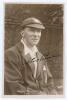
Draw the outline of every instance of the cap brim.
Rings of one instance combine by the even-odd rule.
[[[30,24],[28,25],[25,26],[36,28],[39,29],[45,29],[45,27],[41,24]]]

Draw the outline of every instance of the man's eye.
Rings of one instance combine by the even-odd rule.
[[[31,29],[29,30],[35,32],[35,30],[33,29]]]
[[[31,28],[30,31],[32,32],[36,32],[40,33],[42,31],[38,29]]]

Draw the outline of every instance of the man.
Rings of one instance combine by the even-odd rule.
[[[4,83],[5,87],[4,85],[5,90],[4,88],[4,93],[8,95],[38,95],[45,94],[43,95],[50,94],[56,94],[56,90],[55,92],[52,76],[48,68],[47,63],[45,58],[39,51],[37,47],[36,47],[40,40],[41,36],[41,30],[45,28],[40,20],[39,20],[35,18],[28,18],[24,20],[22,24],[23,29],[21,33],[22,37],[21,41],[17,44],[14,46],[8,49],[5,53],[5,74],[4,79],[5,77]]]

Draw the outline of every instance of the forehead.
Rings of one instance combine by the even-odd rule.
[[[35,31],[41,31],[41,29],[37,28],[29,27],[25,27],[24,30]]]

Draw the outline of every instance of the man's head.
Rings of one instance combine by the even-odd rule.
[[[45,28],[40,20],[39,20],[35,18],[28,18],[24,20],[22,24],[23,29],[22,34],[24,40],[28,46],[33,47],[33,46],[38,44],[41,36],[41,30],[44,29],[45,29]]]

